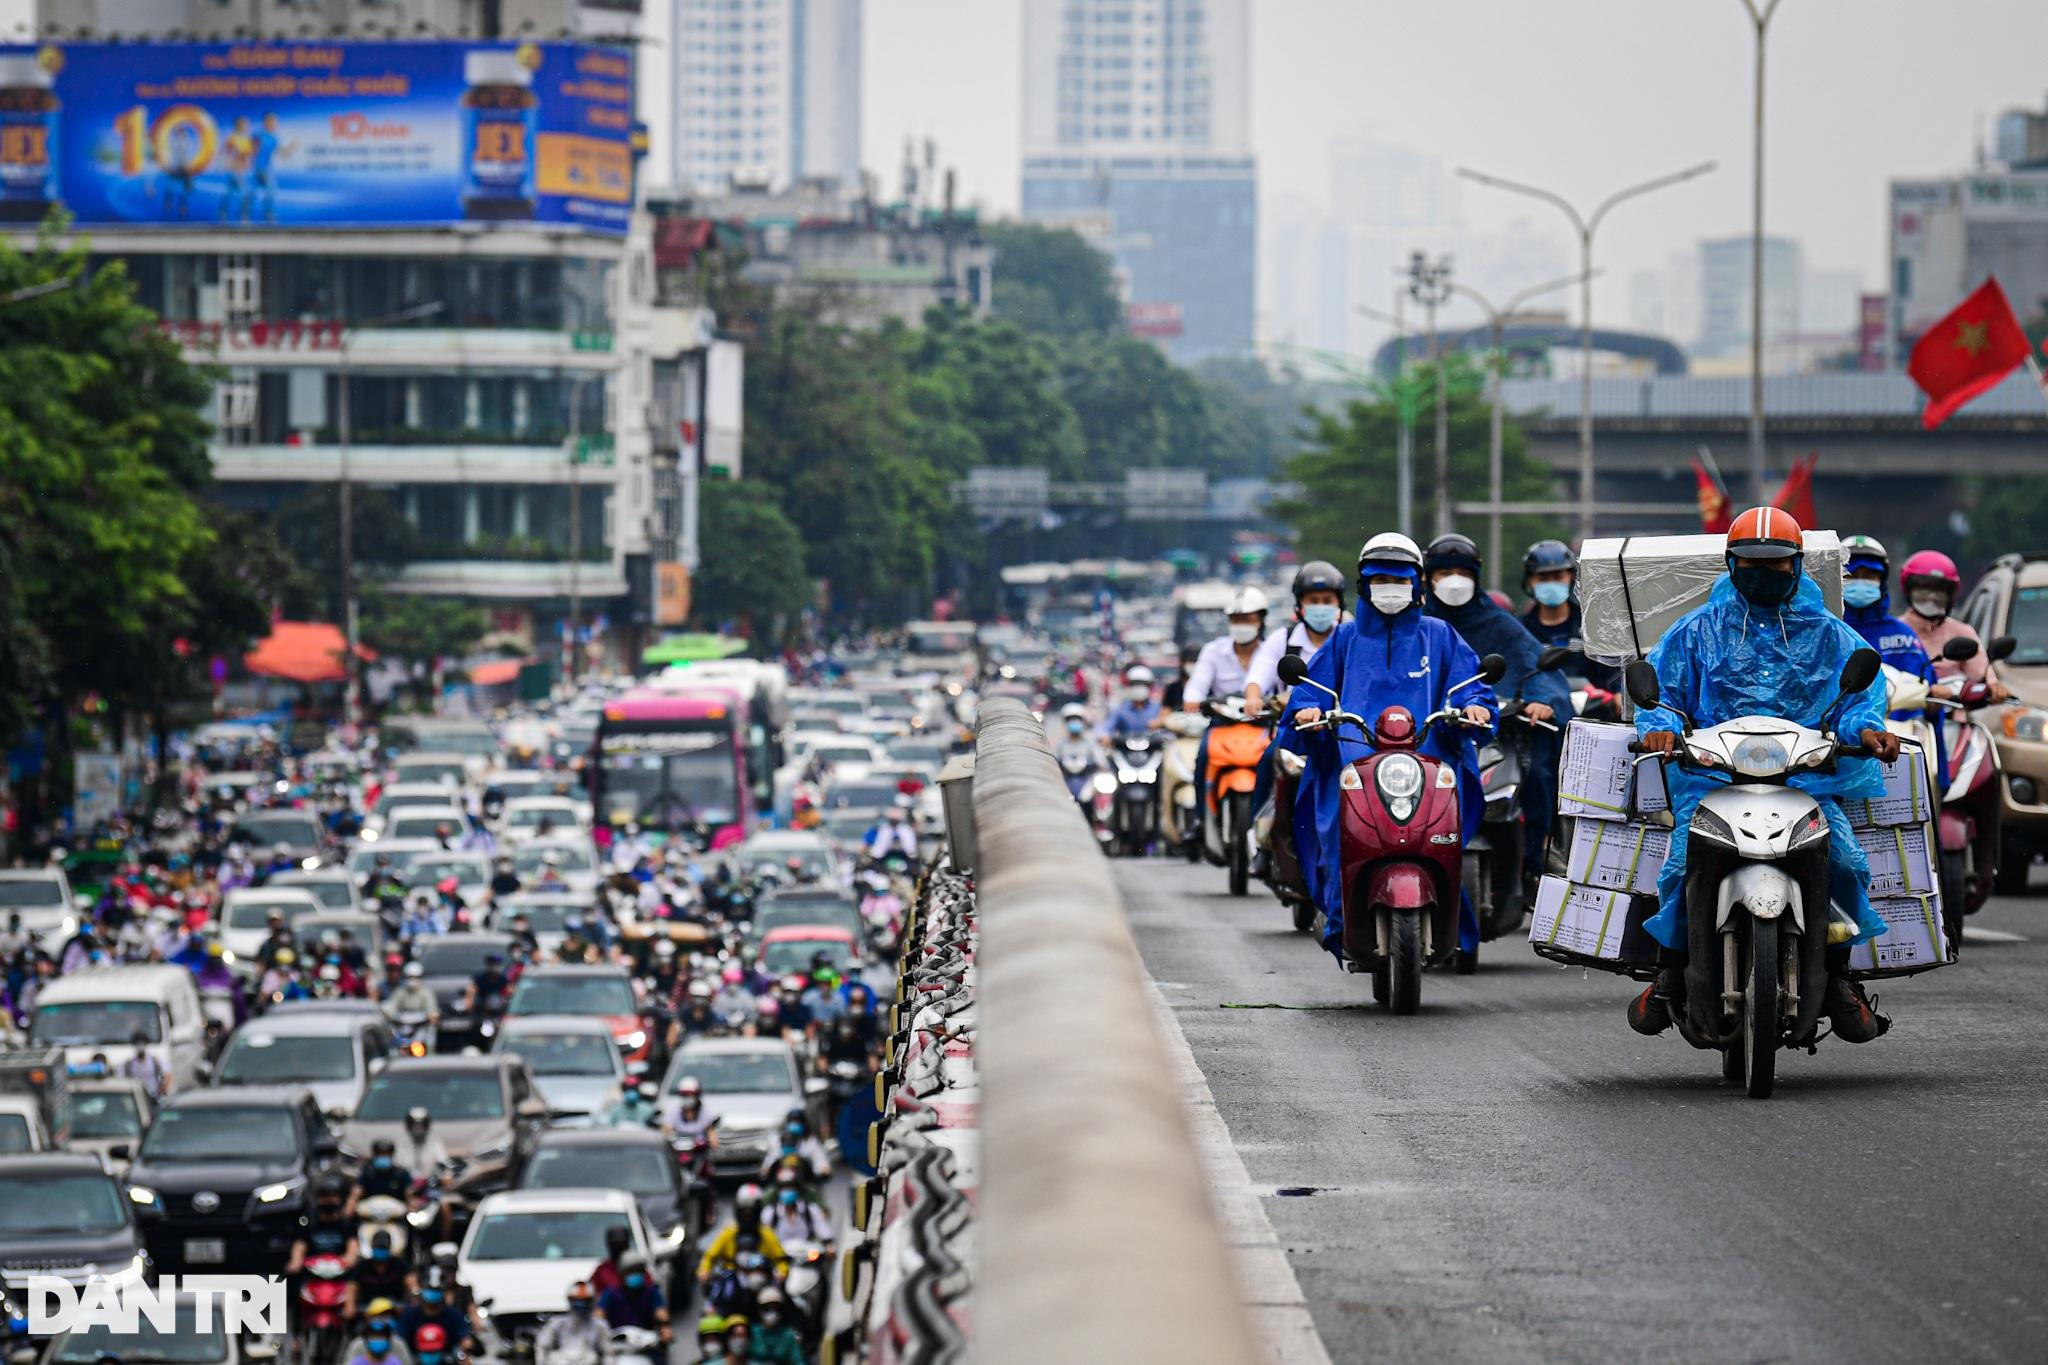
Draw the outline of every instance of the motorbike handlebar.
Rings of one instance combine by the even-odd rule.
[[[1834,756],[1838,759],[1842,757],[1875,757],[1873,751],[1865,744],[1859,741],[1852,743],[1837,740],[1834,750]]]

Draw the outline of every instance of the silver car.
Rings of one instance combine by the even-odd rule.
[[[805,1078],[791,1045],[779,1038],[701,1037],[691,1039],[676,1053],[662,1087],[664,1113],[674,1113],[676,1088],[684,1077],[693,1077],[702,1085],[704,1110],[718,1120],[718,1146],[714,1154],[714,1173],[721,1175],[756,1174],[776,1146],[778,1132],[793,1109],[807,1113],[812,1132],[825,1133],[824,1096],[830,1085],[822,1076]]]
[[[582,1126],[602,1118],[619,1099],[629,1074],[605,1018],[571,1015],[506,1016],[492,1050],[516,1054],[526,1062],[555,1126]]]
[[[374,1064],[392,1054],[391,1034],[378,1014],[349,1013],[270,1014],[246,1023],[234,1033],[208,1073],[209,1083],[215,1087],[301,1085],[310,1090],[324,1113],[353,1113],[363,1094]]]

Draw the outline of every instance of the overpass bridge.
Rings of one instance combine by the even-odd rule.
[[[1831,524],[1897,535],[1918,530],[1962,505],[1966,478],[2016,479],[2048,477],[2048,399],[2023,371],[1983,396],[1936,432],[1922,430],[1920,393],[1904,374],[1802,375],[1766,379],[1767,464],[1773,480],[1781,479],[1795,458],[1817,450],[1816,501]],[[1602,504],[1667,502],[1673,510],[1666,516],[1601,518],[1601,531],[1668,524],[1675,531],[1693,522],[1694,484],[1689,463],[1702,445],[1713,451],[1725,475],[1736,480],[1745,466],[1749,394],[1747,378],[1656,377],[1596,379],[1593,386],[1597,500]],[[1528,435],[1531,453],[1557,471],[1566,497],[1575,492],[1581,388],[1577,380],[1508,380],[1504,393],[1507,408]]]

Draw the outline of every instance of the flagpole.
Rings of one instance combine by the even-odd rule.
[[[2048,405],[2048,374],[2044,374],[2043,368],[2030,346],[2026,355],[2026,365],[2044,401],[2044,405]]]

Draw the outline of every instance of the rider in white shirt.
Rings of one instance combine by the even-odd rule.
[[[1268,610],[1268,599],[1259,589],[1248,587],[1237,590],[1228,604],[1229,633],[1205,644],[1189,677],[1183,695],[1183,710],[1199,713],[1204,702],[1244,694],[1250,679],[1250,669],[1261,647],[1260,640]],[[1206,731],[1197,753],[1195,774],[1196,802],[1187,837],[1197,839],[1206,813],[1208,736]]]

